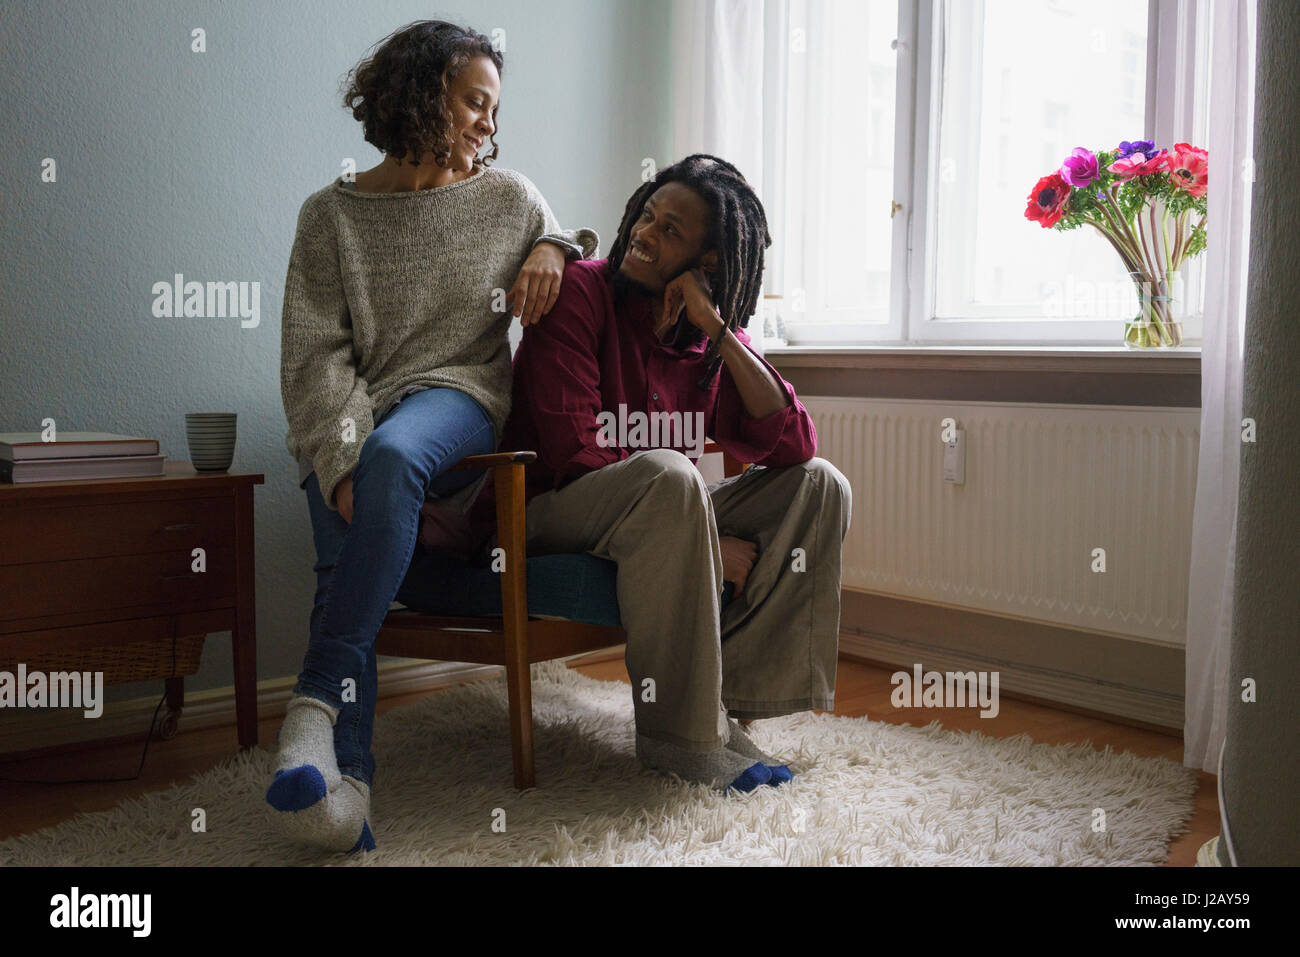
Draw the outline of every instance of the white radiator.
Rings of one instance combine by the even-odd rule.
[[[1179,645],[1183,645],[1200,416],[1198,409],[969,403],[801,397],[815,420],[821,457],[831,461],[849,480],[853,489],[852,520],[844,552],[844,587]],[[944,483],[941,421],[949,416],[966,432],[965,485]],[[1096,548],[1104,549],[1105,572],[1093,571]]]

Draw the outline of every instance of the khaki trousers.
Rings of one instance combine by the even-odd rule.
[[[728,739],[727,717],[759,718],[833,707],[838,648],[841,547],[850,522],[851,494],[848,482],[834,466],[819,457],[789,468],[755,467],[709,487],[689,458],[675,450],[649,449],[581,477],[561,489],[536,496],[527,506],[528,553],[586,552],[616,562],[619,611],[628,636],[625,660],[632,683],[637,732],[697,752],[723,747]],[[744,539],[757,544],[759,553],[743,591],[719,617],[723,575],[719,535]]]

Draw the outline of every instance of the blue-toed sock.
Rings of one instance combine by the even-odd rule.
[[[307,808],[294,812],[282,812],[274,815],[274,823],[282,834],[295,842],[332,851],[353,853],[375,849],[376,844],[368,822],[370,798],[370,788],[360,780],[344,775],[338,788]]]
[[[757,763],[723,747],[707,752],[695,752],[636,733],[636,751],[638,759],[647,766],[661,771],[675,773],[684,780],[705,784],[722,791],[734,790],[747,793],[770,781],[772,772],[761,763]]]
[[[739,725],[737,721],[729,718],[730,736],[726,747],[749,759],[762,762],[771,772],[771,778],[769,782],[773,787],[793,780],[793,774],[786,765],[778,763],[778,759],[767,754],[760,749]]]
[[[341,778],[335,753],[333,728],[338,715],[338,709],[309,696],[293,695],[287,708],[285,719],[278,734],[278,751],[275,775],[267,791],[266,800],[275,810],[283,812],[297,812],[313,805],[338,788]]]

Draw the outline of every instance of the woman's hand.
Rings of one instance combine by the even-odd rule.
[[[507,302],[511,305],[511,314],[520,318],[522,326],[526,327],[539,321],[541,317],[549,313],[557,298],[561,286],[565,262],[565,252],[552,242],[538,242],[530,253],[506,297]]]
[[[351,524],[353,513],[353,482],[350,474],[336,485],[335,495],[339,513],[347,523]]]

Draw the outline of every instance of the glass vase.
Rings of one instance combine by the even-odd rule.
[[[1125,323],[1123,344],[1129,348],[1170,348],[1179,346],[1183,340],[1182,321],[1175,316],[1173,293],[1178,283],[1178,276],[1176,271],[1165,274],[1160,280],[1154,280],[1143,272],[1133,272],[1129,274],[1135,286],[1140,310],[1135,317]]]

